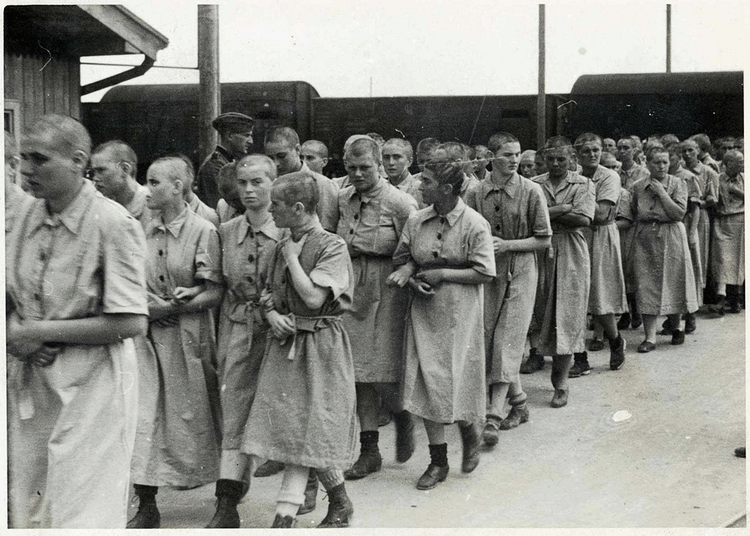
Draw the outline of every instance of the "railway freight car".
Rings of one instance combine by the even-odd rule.
[[[312,103],[313,117],[313,137],[324,142],[329,149],[331,160],[327,171],[341,176],[344,172],[341,160],[344,141],[351,135],[376,131],[385,138],[400,137],[407,139],[415,148],[420,139],[427,137],[435,137],[442,141],[457,141],[473,145],[486,144],[492,134],[499,131],[515,133],[524,149],[536,147],[537,99],[535,95],[521,96],[432,96],[357,98],[315,98]],[[546,131],[548,136],[558,134],[565,123],[566,108],[560,105],[568,99],[558,95],[547,95]]]
[[[603,136],[617,138],[621,136],[634,134],[643,138],[649,135],[671,133],[682,139],[699,132],[707,133],[711,138],[727,135],[743,135],[743,72],[732,72],[661,73],[586,75],[579,77],[572,89],[569,102],[571,120],[563,131],[572,138],[583,132],[595,132]]]
[[[142,163],[147,164],[159,156],[172,152],[180,152],[189,156],[197,166],[199,160],[198,147],[199,86],[195,84],[164,85],[122,85],[110,89],[98,103],[84,103],[83,108],[83,121],[89,130],[95,144],[114,139],[121,139],[132,146]],[[269,126],[281,124],[295,128],[303,139],[311,137],[311,102],[319,93],[307,82],[253,82],[248,83],[225,83],[221,85],[221,106],[223,111],[236,111],[252,116],[257,120],[254,130],[254,148],[257,153],[261,151],[265,131]],[[146,166],[142,165],[139,170],[139,181],[144,182]]]

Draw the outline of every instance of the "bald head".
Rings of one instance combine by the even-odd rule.
[[[71,117],[58,114],[48,114],[38,119],[27,132],[25,137],[35,137],[39,138],[44,137],[53,140],[56,149],[64,156],[71,156],[80,151],[87,161],[91,151],[91,139],[89,134],[85,127],[79,122]]]
[[[301,145],[301,157],[311,170],[317,173],[322,173],[323,168],[328,164],[328,150],[326,146],[323,142],[316,140],[309,140]]]

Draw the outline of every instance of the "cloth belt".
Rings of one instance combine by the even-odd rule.
[[[288,361],[293,361],[296,354],[296,339],[297,335],[303,332],[312,333],[331,327],[335,323],[341,323],[342,319],[341,316],[298,316],[290,313],[286,316],[293,322],[295,329],[295,334],[291,336],[291,344],[287,356]],[[280,345],[284,346],[289,340],[289,338],[282,340]]]

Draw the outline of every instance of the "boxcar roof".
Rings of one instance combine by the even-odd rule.
[[[572,88],[571,95],[602,94],[737,94],[743,94],[743,75],[742,71],[724,72],[659,73],[583,75],[579,77]]]
[[[100,102],[171,102],[199,101],[199,84],[151,84],[149,85],[121,85],[111,88],[102,98]],[[310,95],[300,96],[306,99],[319,96],[317,90],[306,82],[298,81],[289,82],[257,82],[221,83],[222,100],[242,100],[250,98],[254,99],[291,100],[298,98],[297,89],[301,87],[310,91]]]

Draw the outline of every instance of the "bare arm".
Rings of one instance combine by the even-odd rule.
[[[321,307],[325,301],[329,293],[329,289],[316,285],[304,271],[299,262],[299,255],[306,241],[307,235],[304,235],[298,242],[294,242],[291,238],[285,242],[282,251],[288,266],[294,287],[307,307],[311,309],[317,309]]]
[[[616,209],[616,204],[609,200],[603,200],[598,202],[597,201],[593,222],[594,223],[598,224],[606,222],[610,219],[613,213]]]
[[[534,236],[522,239],[508,240],[504,240],[493,236],[493,241],[494,251],[496,254],[506,252],[521,252],[540,251],[546,249],[551,243],[551,236]]]
[[[28,320],[23,322],[13,321],[8,324],[7,336],[9,341],[34,340],[45,343],[59,343],[97,345],[109,344],[146,333],[147,325],[147,319],[145,315],[122,313],[115,314],[104,314],[94,317],[63,320]]]
[[[569,213],[560,216],[555,219],[556,223],[564,225],[568,227],[588,227],[591,223],[591,219],[586,216],[578,214],[573,214]]]
[[[483,274],[472,268],[450,269],[452,268],[442,268],[423,271],[419,272],[414,276],[416,280],[427,282],[432,288],[442,282],[449,282],[461,284],[472,285],[482,284],[490,282],[493,278],[491,276]]]

